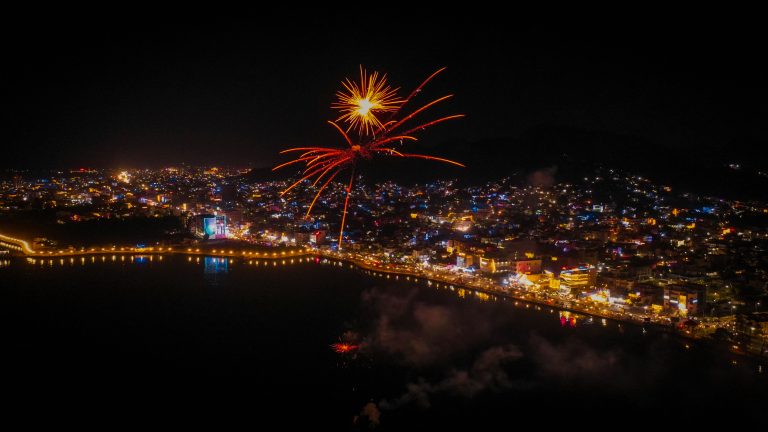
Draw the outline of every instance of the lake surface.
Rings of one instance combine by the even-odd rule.
[[[8,409],[37,413],[55,409],[73,418],[108,412],[112,419],[180,416],[189,421],[194,415],[246,419],[253,427],[276,420],[288,428],[297,425],[335,426],[336,430],[368,429],[370,421],[378,419],[381,430],[400,430],[439,425],[456,427],[501,424],[513,425],[531,417],[547,424],[575,425],[619,421],[651,425],[661,421],[687,425],[710,421],[715,416],[735,423],[761,417],[768,398],[765,365],[668,334],[632,325],[579,316],[511,300],[483,296],[421,280],[375,274],[315,257],[272,262],[172,256],[158,257],[105,256],[37,261],[15,259],[0,268],[0,311],[2,318],[3,391],[15,401]],[[330,346],[338,342],[354,346],[347,353],[338,353]]]

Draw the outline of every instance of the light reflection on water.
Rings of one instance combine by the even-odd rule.
[[[542,311],[542,306],[468,288],[458,287],[448,283],[404,275],[374,271],[360,268],[352,264],[327,258],[315,257],[300,257],[287,259],[242,259],[242,264],[254,267],[267,267],[272,268],[305,263],[313,263],[318,265],[352,269],[363,273],[371,277],[386,279],[412,285],[421,285],[440,290],[445,290],[452,293],[458,298],[464,300],[471,299],[486,302],[507,301],[512,302],[514,306]],[[47,267],[65,267],[110,264],[115,263],[144,265],[153,264],[161,264],[164,260],[164,255],[160,254],[133,255],[118,254],[114,255],[93,255],[89,257],[51,258],[26,258],[27,263],[34,266]],[[237,262],[236,258],[231,258],[211,256],[187,256],[185,262],[203,266],[203,271],[210,283],[217,283],[220,279],[207,276],[226,276]],[[585,316],[571,312],[559,311],[558,320],[565,323],[564,327],[575,327],[576,322],[586,318]],[[0,260],[0,267],[12,265],[13,261],[9,260]],[[607,326],[606,320],[602,319],[603,328]],[[555,309],[549,308],[549,313],[554,313]],[[594,318],[588,317],[590,324]]]
[[[248,266],[263,267],[274,267],[314,262],[315,264],[326,265],[342,268],[356,269],[370,276],[409,282],[413,284],[421,284],[439,289],[447,289],[463,299],[473,296],[481,301],[497,301],[501,297],[468,288],[457,287],[453,285],[415,277],[392,274],[360,269],[354,265],[340,261],[317,257],[311,258],[300,257],[287,259],[266,259],[262,260],[252,259],[242,260]],[[159,254],[139,255],[105,255],[75,258],[27,258],[26,262],[30,265],[67,267],[76,265],[117,263],[138,264],[158,263],[164,261],[164,256]],[[186,256],[187,263],[203,264],[205,274],[225,274],[229,272],[229,267],[237,263],[234,258],[207,256],[202,257],[202,262],[200,256]],[[12,260],[1,260],[0,266],[8,266],[12,265]],[[541,310],[541,306],[536,305],[536,310]],[[526,303],[527,308],[531,305]]]
[[[307,323],[304,319],[300,320],[300,327],[290,327],[291,312],[301,308],[303,300],[318,292],[331,293],[327,307],[312,317],[312,326],[324,320],[333,320],[344,313],[342,308],[332,309],[345,301],[338,299],[352,292],[351,298],[355,298],[354,291],[360,286],[372,285],[367,295],[373,290],[378,305],[381,319],[391,324],[399,315],[388,308],[401,304],[404,297],[410,304],[412,309],[405,308],[410,314],[394,327],[370,326],[367,337],[378,329],[388,330],[381,335],[389,335],[393,329],[401,336],[403,344],[395,346],[396,350],[407,350],[413,340],[412,335],[421,327],[412,325],[412,319],[432,317],[431,324],[446,323],[444,327],[451,336],[455,328],[470,329],[476,327],[480,329],[471,334],[482,335],[486,326],[498,337],[510,337],[502,342],[488,339],[487,343],[496,343],[495,348],[511,341],[528,352],[532,363],[539,367],[537,362],[547,354],[553,354],[542,370],[559,379],[567,379],[570,371],[596,364],[610,366],[610,356],[615,355],[619,346],[639,344],[641,328],[625,324],[625,333],[617,322],[575,313],[549,306],[531,303],[443,282],[428,280],[422,278],[359,268],[348,263],[316,257],[303,257],[268,259],[245,257],[232,258],[211,256],[179,255],[139,254],[115,254],[78,257],[35,259],[13,259],[11,265],[48,275],[51,281],[58,284],[60,275],[71,275],[75,279],[90,275],[84,269],[90,266],[104,269],[91,274],[100,281],[102,276],[144,281],[154,283],[155,279],[165,274],[169,283],[156,291],[175,293],[163,311],[172,310],[195,296],[194,292],[188,293],[185,286],[174,272],[184,273],[187,282],[199,283],[205,296],[199,311],[205,317],[212,317],[210,323],[217,325],[227,319],[224,315],[207,315],[213,309],[206,307],[211,299],[216,303],[231,296],[234,289],[203,289],[221,286],[238,289],[246,296],[236,298],[230,310],[241,310],[243,318],[236,322],[261,321],[253,316],[267,315],[273,317],[265,321],[284,323],[288,333],[302,333]],[[289,287],[292,295],[286,296],[281,292],[269,301],[263,309],[242,300],[268,291],[273,287]],[[254,331],[234,338],[230,355],[242,355],[241,347],[258,342],[261,333]],[[304,286],[313,286],[320,278],[326,278],[327,287],[336,291],[309,289],[301,292]],[[680,340],[680,352],[695,352],[698,344],[689,340]],[[425,388],[433,393],[454,380],[442,381],[438,379]],[[524,334],[538,332],[545,335],[531,343],[535,348],[528,347]],[[176,316],[171,322],[172,329],[180,320],[185,335],[192,324]],[[301,280],[303,286],[293,286],[294,275],[307,271],[308,276]],[[653,331],[644,339],[656,342],[667,337]],[[461,341],[452,337],[436,340],[451,346]],[[335,337],[314,344],[327,351],[327,345],[335,341]],[[347,367],[358,373],[366,359]],[[137,291],[130,283],[124,292],[132,294]],[[617,362],[631,361],[630,354],[618,358]],[[296,355],[298,364],[304,368],[304,356]],[[226,327],[222,333],[237,331],[238,326]],[[136,312],[142,313],[152,305],[143,304]],[[307,317],[316,309],[313,302],[310,309],[305,309]],[[621,375],[615,370],[634,370],[628,366],[624,369],[614,369],[612,377]],[[268,279],[269,283],[257,284],[256,278]],[[50,293],[49,286],[41,286],[41,292]],[[289,266],[300,264],[305,268],[292,268],[284,270]],[[470,364],[468,373],[477,379]],[[479,354],[506,352],[487,350]],[[68,291],[62,291],[62,298],[69,298]],[[390,396],[395,397],[401,390],[397,388]],[[756,365],[753,370],[762,371],[762,365]],[[332,331],[338,331],[337,324],[332,324]],[[591,366],[585,373],[599,369]],[[363,394],[366,399],[377,393]],[[342,376],[345,371],[333,371]],[[325,271],[318,271],[320,267],[326,267]],[[354,275],[350,269],[364,277]],[[427,349],[435,345],[426,343]],[[435,329],[426,325],[425,330]],[[677,341],[669,340],[672,346]],[[327,297],[316,297],[323,301]],[[425,331],[425,335],[431,335],[430,331]],[[421,294],[412,296],[413,291]],[[526,372],[519,376],[531,375]],[[596,347],[585,342],[595,343]],[[256,325],[254,329],[264,328]],[[307,352],[316,353],[307,348]],[[122,271],[129,268],[133,271]],[[385,342],[391,339],[380,339]]]
[[[423,286],[442,291],[449,292],[458,299],[486,302],[508,302],[519,308],[551,313],[563,328],[573,328],[578,323],[592,324],[595,318],[568,311],[557,310],[553,308],[518,300],[501,295],[497,295],[438,281],[421,278],[413,276],[382,272],[360,268],[350,263],[319,257],[301,257],[286,259],[275,258],[269,259],[232,258],[211,256],[190,256],[182,257],[177,255],[171,257],[195,266],[202,265],[205,278],[210,285],[218,285],[238,263],[247,267],[262,268],[260,267],[276,268],[298,264],[312,264],[355,270],[374,278],[379,278],[402,284]],[[122,254],[110,255],[98,255],[64,258],[26,258],[26,263],[32,266],[46,268],[120,264],[121,265],[162,265],[166,260],[163,254],[138,254],[134,255]],[[0,260],[0,267],[13,265],[13,260]],[[601,319],[602,327],[608,327],[608,320]],[[617,323],[611,322],[611,327],[615,327]]]
[[[224,274],[228,273],[229,269],[228,265],[230,260],[226,258],[209,257],[205,257],[204,262],[204,273],[209,274]]]

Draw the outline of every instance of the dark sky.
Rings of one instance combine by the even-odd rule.
[[[436,97],[452,91],[457,97],[444,109],[467,114],[467,118],[423,135],[424,140],[464,140],[471,142],[508,137],[511,146],[524,131],[538,127],[563,127],[636,136],[662,148],[720,150],[738,154],[765,143],[768,137],[766,100],[766,30],[758,20],[717,16],[658,19],[625,13],[614,18],[555,20],[546,15],[464,14],[451,17],[361,14],[357,17],[297,17],[287,14],[240,13],[224,18],[141,11],[103,11],[100,17],[69,10],[40,16],[30,11],[7,15],[2,34],[4,121],[2,167],[119,166],[156,166],[181,162],[264,166],[276,161],[279,148],[295,145],[337,143],[337,137],[324,121],[335,118],[329,107],[341,79],[357,73],[358,64],[389,73],[390,80],[408,91],[439,66],[450,68],[426,92]]]

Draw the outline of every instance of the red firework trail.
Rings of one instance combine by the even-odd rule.
[[[296,158],[276,166],[272,171],[296,164],[303,164],[303,169],[298,180],[282,191],[281,197],[304,181],[312,181],[313,188],[321,183],[305,214],[308,218],[317,200],[339,173],[348,168],[352,171],[349,182],[345,189],[345,197],[337,249],[341,250],[343,235],[354,179],[355,167],[360,159],[370,159],[376,156],[422,159],[431,160],[463,167],[462,163],[436,156],[401,152],[393,147],[406,141],[418,141],[412,134],[443,122],[464,117],[464,114],[455,114],[435,119],[413,126],[402,132],[403,126],[430,108],[454,97],[447,95],[433,100],[408,113],[404,113],[403,108],[434,78],[446,69],[442,67],[428,77],[404,99],[400,100],[386,82],[386,76],[377,73],[369,74],[361,66],[361,81],[358,85],[347,79],[343,84],[345,90],[337,93],[338,101],[332,105],[343,114],[336,121],[343,120],[349,124],[346,130],[333,121],[328,121],[343,137],[348,146],[342,148],[320,147],[299,147],[282,150],[281,154],[301,152]],[[360,138],[353,140],[347,132],[356,127]],[[386,118],[382,121],[378,116],[386,113]]]

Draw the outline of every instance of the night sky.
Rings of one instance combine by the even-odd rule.
[[[155,167],[179,162],[263,166],[278,160],[277,151],[285,146],[338,144],[338,137],[324,121],[336,118],[329,106],[343,76],[355,76],[359,64],[388,73],[391,82],[408,91],[434,70],[444,65],[449,68],[426,92],[435,98],[451,91],[457,97],[441,111],[467,113],[467,118],[424,134],[421,139],[435,143],[451,140],[468,142],[471,151],[482,150],[484,141],[504,139],[513,147],[517,138],[532,128],[567,128],[636,137],[660,149],[724,151],[731,157],[748,156],[768,141],[766,98],[765,29],[757,20],[708,17],[630,19],[628,14],[605,21],[555,20],[543,15],[462,14],[458,17],[405,16],[388,12],[379,17],[296,17],[286,14],[236,14],[229,18],[139,12],[103,13],[102,17],[22,14],[6,17],[10,24],[2,28],[4,122],[2,168],[70,167]]]

